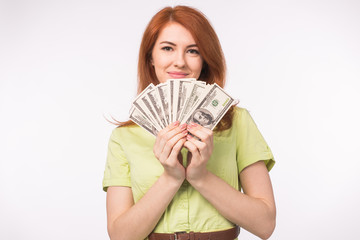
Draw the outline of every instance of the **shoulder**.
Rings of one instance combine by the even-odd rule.
[[[131,125],[133,126],[119,126],[112,130],[111,136],[115,138],[117,138],[134,134],[141,134],[141,129],[140,127],[136,125]]]
[[[142,128],[137,125],[134,125],[130,126],[119,126],[112,130],[111,136],[111,140],[119,143],[121,142],[125,144],[128,143],[151,139],[154,138],[152,135]]]
[[[111,133],[110,139],[113,141],[117,142],[121,142],[122,139],[126,139],[130,137],[130,136],[134,134],[132,132],[136,129],[134,128],[139,128],[135,126],[126,126],[124,127],[120,126],[115,128],[114,128]]]
[[[236,132],[243,135],[250,134],[260,134],[257,125],[251,115],[249,111],[245,108],[235,107],[235,112],[233,118],[233,127],[235,131]]]
[[[239,127],[243,124],[249,121],[252,121],[252,118],[249,112],[246,108],[237,107],[236,106],[234,110],[233,123],[234,127]]]
[[[222,141],[224,137],[226,137],[230,140],[228,141],[232,141],[235,136],[234,134],[237,134],[239,130],[240,129],[244,127],[244,123],[248,122],[247,121],[246,119],[248,118],[249,114],[247,110],[247,109],[235,106],[231,114],[232,115],[231,120],[231,127],[228,129],[221,131],[215,131],[214,134],[215,137],[221,137]]]
[[[241,117],[245,117],[250,115],[248,110],[245,108],[239,107],[237,105],[234,109],[234,116]]]

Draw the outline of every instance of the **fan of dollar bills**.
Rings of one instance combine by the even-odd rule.
[[[172,123],[179,120],[180,124],[194,122],[209,129],[213,130],[217,124],[229,109],[234,101],[223,89],[216,84],[207,85],[205,82],[190,78],[184,79],[169,79],[167,82],[156,85],[151,84],[139,94],[133,103],[130,113],[130,119],[143,128],[155,136],[159,131]]]

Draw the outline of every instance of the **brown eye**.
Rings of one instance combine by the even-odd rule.
[[[163,49],[161,50],[168,51],[172,51],[173,50],[172,47],[166,46],[160,49]]]
[[[199,55],[199,51],[195,49],[190,49],[189,48],[188,53],[192,54]]]

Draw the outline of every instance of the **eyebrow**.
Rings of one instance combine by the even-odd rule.
[[[176,44],[172,42],[168,41],[163,41],[158,44],[168,44],[174,46],[176,46]],[[193,47],[197,47],[197,45],[195,44],[190,44],[192,45],[188,45],[187,48]]]

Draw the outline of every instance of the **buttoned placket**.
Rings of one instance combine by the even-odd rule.
[[[189,221],[189,206],[188,191],[189,183],[185,179],[183,183],[177,193],[177,200],[178,200],[177,204],[178,208],[177,210],[179,214],[179,218],[178,219],[182,227],[183,228],[178,230],[182,231],[186,231],[190,230]],[[181,151],[181,155],[182,153],[184,167],[186,166],[187,162],[187,158],[188,150],[184,147]]]

